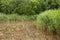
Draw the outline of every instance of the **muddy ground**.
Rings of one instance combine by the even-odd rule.
[[[10,21],[4,22],[6,21],[0,21],[0,40],[60,40],[51,35],[47,35],[39,30],[39,28],[38,30],[34,24],[34,21],[19,21],[13,22],[15,21],[8,22]]]

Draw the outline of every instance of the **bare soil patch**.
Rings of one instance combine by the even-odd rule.
[[[47,35],[39,30],[39,29],[36,28],[34,24],[34,21],[15,21],[17,22],[13,21],[9,22],[10,21],[4,22],[6,21],[0,21],[0,40],[58,40],[60,39],[56,39],[55,36],[49,35]]]

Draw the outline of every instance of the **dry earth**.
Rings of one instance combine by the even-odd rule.
[[[60,40],[58,39],[57,39],[53,36],[49,35],[45,35],[45,34],[35,27],[34,22],[35,21],[19,21],[13,22],[15,21],[8,22],[10,21],[4,22],[6,21],[0,21],[0,40]]]

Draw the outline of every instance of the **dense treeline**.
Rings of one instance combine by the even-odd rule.
[[[43,11],[51,9],[58,9],[60,6],[60,0],[0,0],[0,12],[7,14],[11,14],[16,13],[22,15],[23,14],[30,15],[37,14]]]

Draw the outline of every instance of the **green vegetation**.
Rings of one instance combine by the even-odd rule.
[[[6,14],[0,13],[0,21],[17,21],[28,20],[35,20],[37,16],[38,15],[34,15],[28,16],[29,15],[24,15],[12,14]]]
[[[46,10],[53,9],[58,9],[60,6],[60,0],[0,0],[0,12],[7,14],[12,14],[17,13],[17,14],[21,15],[25,14],[23,15],[31,15],[40,14],[38,13],[42,12]]]
[[[9,21],[16,21],[16,20],[19,20],[20,21],[20,20],[36,20],[36,17],[37,17],[37,25],[41,27],[49,26],[47,28],[49,31],[55,30],[56,29],[58,31],[57,29],[59,28],[59,25],[60,23],[59,23],[59,20],[60,20],[59,16],[60,16],[59,12],[60,13],[59,10],[56,10],[56,9],[60,8],[60,0],[0,0],[0,21],[3,21],[4,20],[4,21],[8,21],[9,20]],[[49,11],[45,11],[45,10],[49,10]],[[41,13],[40,15],[37,14]],[[37,15],[39,16],[37,17]],[[45,11],[45,12],[44,11]],[[41,13],[42,12],[42,13]]]
[[[60,34],[60,10],[51,10],[43,12],[42,13],[38,15],[37,20],[37,24],[38,28],[46,28],[46,30],[45,31],[57,33],[59,36]]]
[[[60,9],[59,9],[60,8],[60,0],[0,0],[0,21],[25,21],[25,20],[34,20],[35,21],[36,20],[36,24],[38,28],[45,30],[46,32],[48,32],[48,33],[54,33],[60,35]],[[46,10],[48,10],[46,11]],[[59,9],[59,10],[58,10]],[[36,19],[37,19],[37,20]]]

